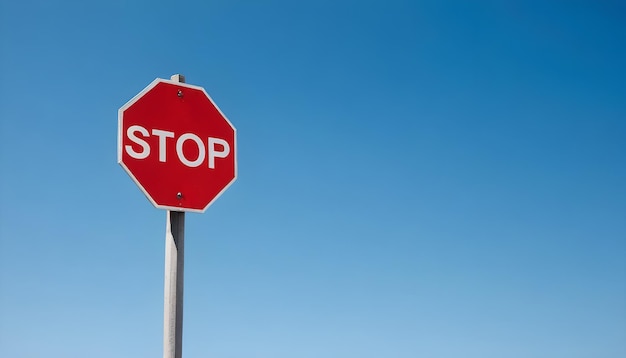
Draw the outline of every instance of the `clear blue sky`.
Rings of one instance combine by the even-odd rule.
[[[616,358],[626,356],[626,10],[621,1],[312,1],[3,1],[0,11],[0,358],[161,357],[165,212],[155,209],[116,162],[117,109],[156,78],[183,72],[188,83],[203,86],[238,129],[239,180],[205,213],[187,216],[184,357],[351,358],[476,357]]]

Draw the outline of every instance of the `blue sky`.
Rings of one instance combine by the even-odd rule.
[[[618,1],[486,1],[482,2],[434,1],[263,1],[69,1],[22,1],[2,1],[0,8],[0,357],[155,357],[161,356],[165,212],[155,209],[116,162],[117,109],[156,78],[183,72],[188,83],[203,86],[237,128],[239,179],[206,213],[187,216],[184,342],[184,357],[359,357],[626,357],[626,7]]]

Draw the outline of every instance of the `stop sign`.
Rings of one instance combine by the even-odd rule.
[[[179,211],[203,212],[236,178],[237,173],[236,160],[236,130],[212,100],[203,88],[179,82],[161,79],[157,79],[118,110],[118,162],[157,208]]]

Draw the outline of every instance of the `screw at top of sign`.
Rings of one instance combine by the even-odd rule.
[[[179,89],[177,93],[177,96],[181,98],[183,97],[183,94],[182,90]]]

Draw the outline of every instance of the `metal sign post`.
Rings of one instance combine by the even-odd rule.
[[[164,293],[164,358],[182,358],[183,307],[184,275],[184,234],[185,212],[167,211],[166,223],[165,268]]]
[[[184,237],[185,213],[175,211],[167,210],[166,215],[165,259],[164,294],[164,321],[163,354],[163,358],[182,358],[183,306],[184,276]],[[183,75],[174,75],[170,78],[174,81],[181,82],[185,81]]]

